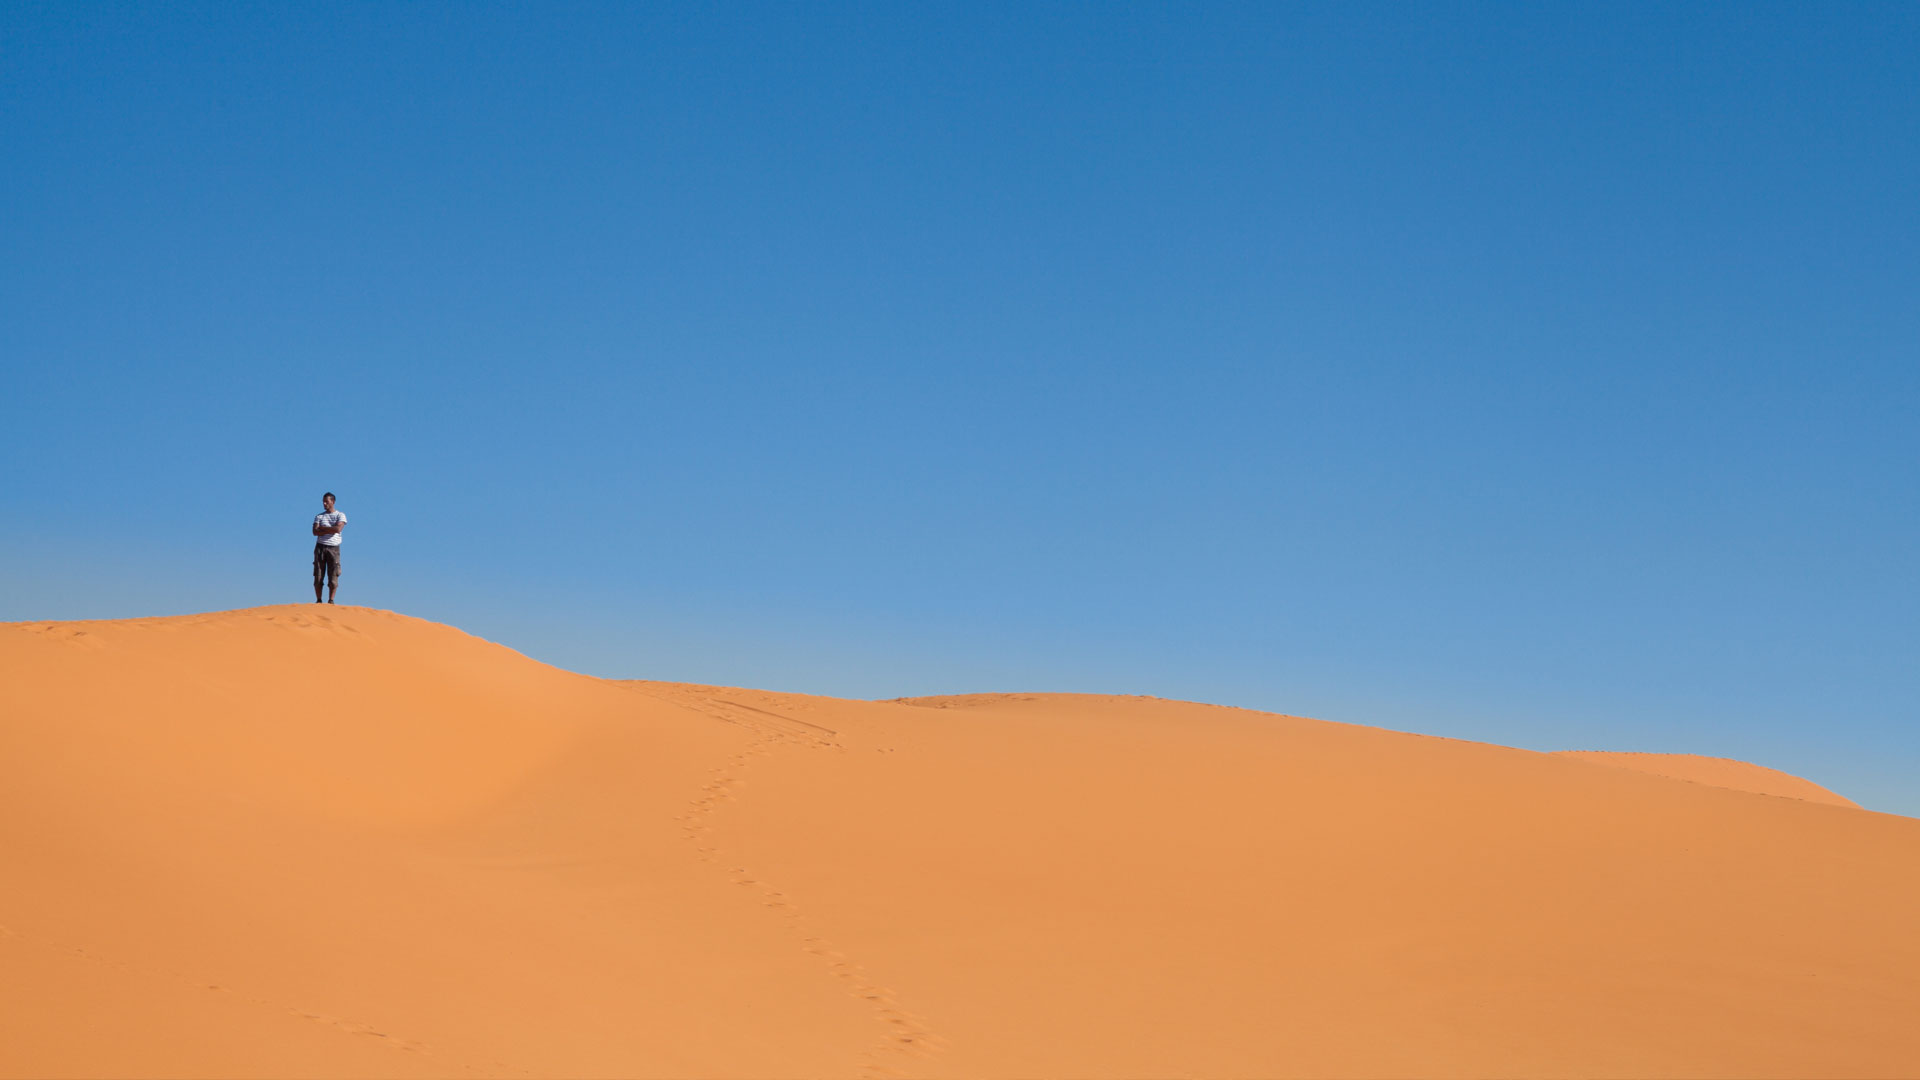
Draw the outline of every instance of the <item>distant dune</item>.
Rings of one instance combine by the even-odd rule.
[[[877,702],[573,675],[441,625],[380,611],[297,605],[174,618],[0,625],[0,1068],[6,1076],[567,1076],[1920,1077],[1920,820],[1864,811],[1808,781],[1743,763],[1665,755],[1551,754],[1184,702],[1084,695],[993,694]]]
[[[1660,776],[1737,790],[1856,808],[1858,804],[1806,779],[1773,769],[1737,760],[1681,754],[1585,751],[1562,751],[1559,756],[1641,771]]]

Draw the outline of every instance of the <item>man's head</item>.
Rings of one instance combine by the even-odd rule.
[[[335,504],[335,494],[328,492],[323,495],[323,506],[325,511],[329,512],[333,511]]]

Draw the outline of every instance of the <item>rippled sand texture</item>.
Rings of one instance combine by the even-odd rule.
[[[1659,755],[1553,755],[1226,708],[1141,698],[1008,693],[879,703],[569,674],[444,626],[371,609],[301,605],[164,619],[0,625],[0,1074],[15,1076],[1815,1076],[1920,1077],[1920,820],[1867,812],[1804,780],[1743,763]]]

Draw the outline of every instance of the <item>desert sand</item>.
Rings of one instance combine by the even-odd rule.
[[[1920,820],[1871,812],[1796,777],[1739,763],[1655,755],[1559,755],[1178,701],[1081,695],[999,694],[877,702],[569,674],[445,626],[366,608],[295,605],[172,618],[0,625],[0,1074],[12,1076],[1303,1076],[1920,1077]]]
[[[1683,754],[1591,751],[1559,751],[1558,755],[1647,772],[1656,775],[1727,788],[1858,808],[1857,803],[1808,780],[1785,772],[1737,760]]]

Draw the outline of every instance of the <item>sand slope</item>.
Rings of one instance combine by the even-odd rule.
[[[286,606],[181,618],[0,627],[0,1075],[1133,1076],[1920,1076],[1920,820],[1493,746],[1155,699],[1015,694],[872,703],[659,682],[604,682],[555,670],[449,628],[369,609]]]
[[[1655,775],[1725,788],[1857,808],[1858,804],[1811,781],[1777,770],[1737,760],[1683,754],[1591,751],[1561,751],[1559,756],[1641,771]]]

